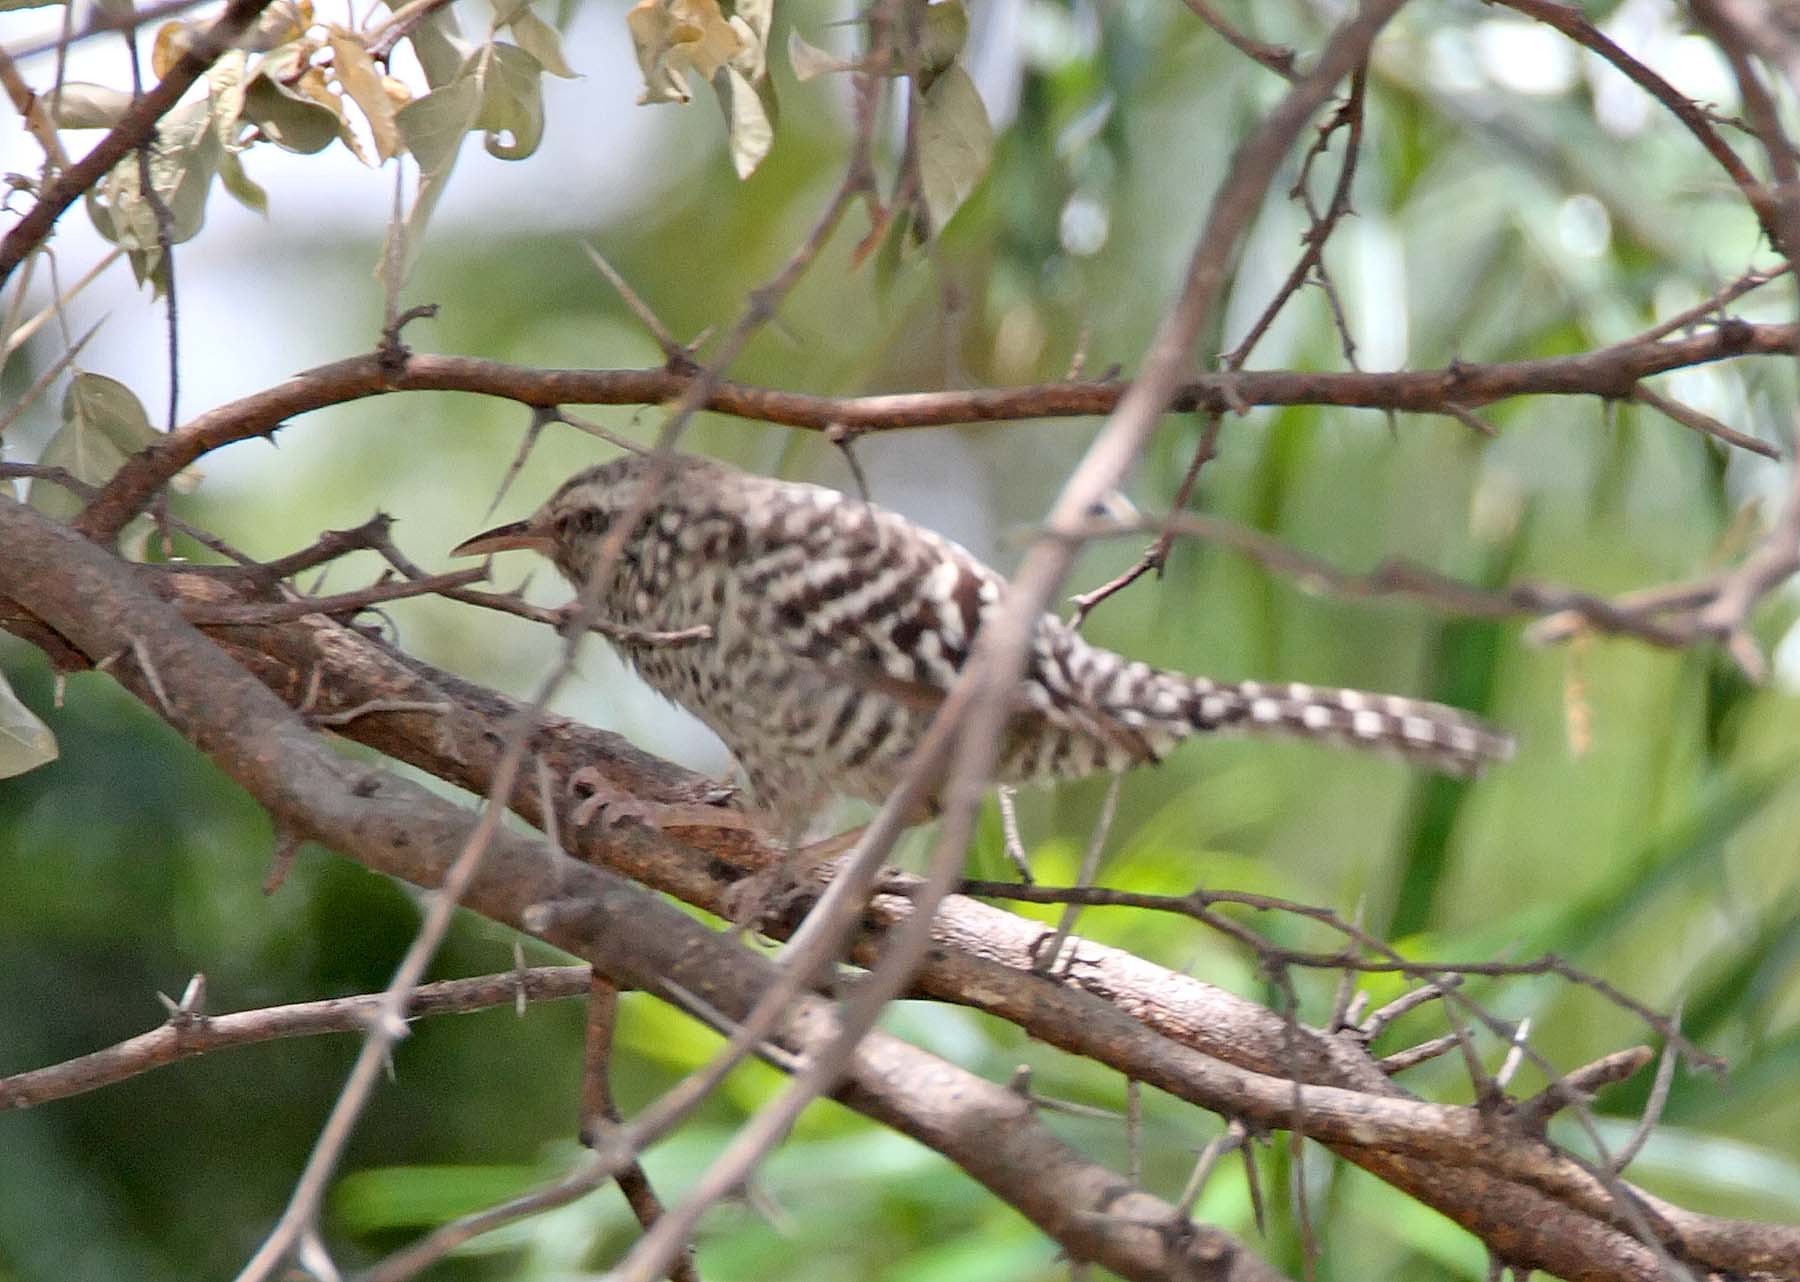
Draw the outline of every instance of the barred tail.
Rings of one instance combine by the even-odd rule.
[[[1291,683],[1220,683],[1201,678],[1192,681],[1186,709],[1195,732],[1232,732],[1280,734],[1390,752],[1441,772],[1464,777],[1478,776],[1488,764],[1511,758],[1515,742],[1509,734],[1459,709],[1405,697]]]

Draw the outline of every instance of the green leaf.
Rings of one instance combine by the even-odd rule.
[[[299,50],[289,47],[272,53],[262,60],[245,93],[242,116],[255,124],[265,136],[284,149],[301,154],[316,154],[339,138],[342,131],[342,118],[328,107],[283,82],[298,70]]]
[[[515,45],[498,43],[470,60],[469,70],[482,89],[476,125],[485,131],[484,146],[489,153],[504,160],[525,159],[537,149],[543,134],[542,65],[531,55]]]
[[[253,180],[244,168],[240,157],[236,152],[226,151],[220,159],[219,175],[223,188],[243,206],[257,213],[267,215],[268,197],[266,190]]]
[[[200,100],[178,107],[160,122],[148,166],[152,187],[170,215],[169,238],[172,245],[192,239],[203,226],[205,204],[224,149],[213,125],[210,100]],[[131,253],[134,270],[140,281],[154,277],[160,253],[160,233],[157,214],[142,188],[140,156],[135,151],[119,162],[85,198],[90,217],[101,236]]]
[[[993,134],[985,106],[964,68],[953,65],[942,71],[923,95],[919,109],[918,136],[921,191],[932,223],[931,234],[939,232],[985,176],[992,158]]]
[[[729,152],[739,179],[748,179],[769,152],[773,139],[773,124],[764,98],[746,76],[733,65],[719,68],[712,81],[727,123]]]
[[[102,433],[125,453],[134,453],[152,443],[160,434],[152,425],[142,404],[128,386],[112,378],[88,372],[78,372],[72,379],[63,402],[64,424],[79,423]]]
[[[536,59],[547,72],[562,78],[576,78],[577,74],[567,63],[562,50],[561,37],[556,29],[537,15],[526,3],[520,6],[505,23],[520,47]]]
[[[390,226],[377,271],[379,280],[406,280],[416,262],[425,229],[453,169],[464,138],[475,127],[482,101],[482,89],[470,78],[460,78],[403,106],[396,114],[396,124],[407,147],[419,166],[420,178],[412,207],[398,228]]]
[[[481,89],[471,79],[456,80],[413,101],[396,113],[396,120],[408,150],[417,159],[423,178],[446,172],[454,162],[466,134],[475,127],[482,103]]]
[[[450,8],[438,8],[411,30],[407,38],[426,75],[427,83],[434,89],[444,87],[458,78],[472,50],[470,44],[462,37],[460,28]],[[386,0],[390,10],[399,10],[406,0]]]
[[[79,480],[95,486],[106,484],[129,456],[157,437],[141,404],[130,390],[112,378],[81,372],[72,379],[62,406],[63,424],[50,439],[40,459],[42,465],[64,468]],[[60,522],[70,520],[84,507],[84,500],[60,486],[38,480],[30,487],[29,506]]]
[[[54,100],[53,120],[58,127],[67,129],[110,128],[117,124],[131,104],[131,94],[107,86],[82,82],[65,83]]]
[[[359,1235],[400,1230],[423,1230],[525,1192],[543,1179],[543,1172],[529,1166],[452,1166],[372,1167],[344,1175],[332,1188],[332,1209],[352,1233]]]
[[[954,62],[966,44],[969,28],[967,11],[960,0],[938,0],[926,7],[919,52],[923,70],[922,83],[928,89],[940,73]]]
[[[58,752],[56,740],[49,728],[18,700],[4,674],[0,671],[0,778],[16,776],[57,758]]]
[[[795,30],[790,29],[788,44],[788,54],[791,67],[797,80],[805,82],[822,75],[855,70],[855,63],[841,58],[804,40]]]
[[[1706,790],[1671,829],[1653,835],[1639,849],[1613,861],[1611,875],[1579,897],[1560,899],[1557,913],[1539,932],[1526,936],[1526,947],[1583,955],[1630,927],[1634,914],[1657,895],[1715,871],[1728,843],[1793,783],[1797,762],[1785,759],[1774,768],[1728,777]]]
[[[0,0],[0,12],[46,7],[66,3],[66,0]]]

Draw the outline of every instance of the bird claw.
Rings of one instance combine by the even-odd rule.
[[[724,785],[711,786],[695,803],[671,804],[646,801],[618,789],[596,768],[589,766],[576,770],[568,779],[568,792],[581,798],[570,815],[571,824],[578,829],[587,827],[598,818],[605,829],[633,822],[662,831],[674,828],[703,827],[726,829],[748,829],[754,826],[749,817],[739,811],[728,808],[736,796],[736,790]]]
[[[809,884],[804,871],[791,867],[785,861],[764,868],[740,880],[727,893],[724,906],[727,919],[743,931],[758,932],[788,916],[795,906],[816,896],[817,888]]]
[[[796,905],[816,898],[823,886],[821,866],[853,849],[864,833],[867,825],[859,826],[789,851],[783,858],[738,882],[727,895],[726,908],[728,919],[745,930],[759,930],[763,925],[788,917]]]

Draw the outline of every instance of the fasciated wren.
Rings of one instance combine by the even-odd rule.
[[[773,480],[693,457],[644,455],[592,467],[571,478],[531,518],[479,534],[454,550],[458,556],[529,547],[549,557],[604,619],[652,633],[707,628],[706,639],[674,645],[628,636],[613,643],[647,683],[709,724],[743,766],[758,805],[792,834],[834,795],[880,802],[888,795],[1004,591],[1004,579],[956,543],[883,508],[819,486]],[[1057,616],[1040,618],[997,769],[999,782],[1073,778],[1157,760],[1182,739],[1201,733],[1249,732],[1285,735],[1389,752],[1446,773],[1469,775],[1512,754],[1512,738],[1460,710],[1403,697],[1294,683],[1224,682],[1161,671],[1090,644]],[[601,583],[593,581],[616,523],[635,514]]]

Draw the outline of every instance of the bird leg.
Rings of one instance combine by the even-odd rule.
[[[820,889],[809,874],[854,848],[869,825],[864,824],[811,843],[796,846],[790,841],[782,854],[775,862],[738,882],[728,896],[727,915],[734,924],[745,930],[758,930],[765,924],[784,916],[796,902],[817,894]]]

